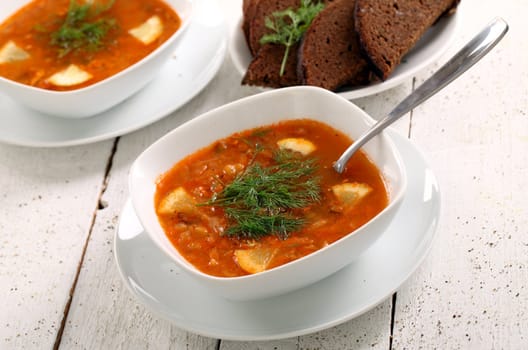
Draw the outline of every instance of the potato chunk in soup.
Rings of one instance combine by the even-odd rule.
[[[30,57],[29,53],[24,50],[18,46],[12,41],[8,41],[0,50],[0,64],[6,63],[26,60]]]
[[[129,30],[129,33],[144,44],[148,45],[156,40],[160,36],[163,31],[163,24],[158,16],[153,16],[139,26]]]

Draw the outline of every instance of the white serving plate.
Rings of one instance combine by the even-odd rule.
[[[362,87],[348,88],[338,92],[338,94],[348,99],[354,99],[375,94],[392,88],[402,83],[439,59],[442,54],[449,48],[455,38],[457,24],[459,16],[460,6],[453,15],[441,18],[437,23],[428,30],[414,48],[406,55],[401,63],[386,81],[375,83]],[[233,17],[229,48],[230,55],[235,66],[242,78],[252,58],[241,27],[242,19],[241,4],[237,7],[241,10]]]
[[[144,231],[128,200],[120,217],[120,223],[115,235],[114,249],[117,266],[125,284],[134,296],[150,310],[159,316],[168,320],[181,329],[209,337],[234,340],[268,340],[298,336],[329,328],[356,317],[378,305],[400,287],[420,265],[432,245],[440,213],[440,194],[436,178],[421,152],[408,140],[393,131],[389,131],[401,154],[408,174],[409,184],[402,206],[384,235],[356,261],[333,275],[315,284],[288,294],[257,301],[230,301],[214,294],[178,268],[173,262],[162,254]]]

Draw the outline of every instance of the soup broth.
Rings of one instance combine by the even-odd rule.
[[[381,173],[363,152],[356,153],[341,175],[333,170],[332,163],[352,142],[347,136],[325,124],[305,118],[283,122],[237,133],[216,142],[183,159],[158,179],[154,202],[160,223],[169,239],[184,258],[201,271],[214,276],[231,277],[261,272],[297,259],[316,251],[349,234],[364,224],[385,208],[388,203],[388,193]],[[254,202],[258,209],[246,208],[235,199],[234,192],[246,199],[254,194]],[[271,219],[270,232],[250,231],[254,229],[246,220],[266,230],[265,224]],[[301,197],[306,200],[298,205],[288,206]],[[287,184],[280,181],[287,177]],[[271,206],[265,203],[274,200]],[[257,215],[251,218],[247,213]]]

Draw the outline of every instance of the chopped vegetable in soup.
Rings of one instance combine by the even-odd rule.
[[[90,85],[114,75],[139,61],[157,48],[178,30],[182,21],[169,5],[159,0],[34,0],[19,10],[0,25],[0,76],[24,84],[51,90],[73,90]]]
[[[307,119],[287,121],[234,134],[188,156],[159,178],[154,202],[160,223],[170,240],[184,258],[204,273],[216,276],[231,277],[261,272],[297,259],[316,251],[349,234],[372,218],[388,205],[388,195],[381,173],[362,151],[357,153],[348,164],[343,174],[338,174],[331,165],[352,141],[347,136],[325,124]]]

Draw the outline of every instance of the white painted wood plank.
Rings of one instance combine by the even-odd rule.
[[[108,141],[94,145],[56,149],[38,149],[0,145],[0,349],[49,348],[53,346],[83,249],[101,188],[102,179],[111,145]]]
[[[510,23],[510,31],[494,52],[440,94],[415,111],[411,137],[424,149],[439,180],[443,196],[439,233],[431,255],[419,271],[398,295],[394,341],[394,349],[523,349],[528,347],[527,327],[528,291],[526,285],[528,278],[527,249],[528,201],[525,191],[528,177],[528,84],[528,49],[525,14],[528,10],[528,3],[521,0],[497,1],[466,2],[461,42],[495,16],[501,15]]]
[[[159,349],[214,349],[217,343],[215,339],[210,339],[185,332],[152,314],[142,305],[137,302],[133,296],[121,282],[113,256],[113,237],[119,215],[128,195],[127,178],[129,168],[135,158],[149,145],[164,134],[186,121],[229,100],[233,100],[246,95],[248,90],[238,87],[240,77],[235,73],[230,61],[226,61],[218,75],[205,90],[184,107],[161,121],[133,134],[125,136],[120,139],[106,190],[102,199],[109,205],[98,213],[74,296],[60,348],[71,349],[144,349],[148,348]],[[234,87],[226,90],[226,86]]]
[[[141,305],[136,302],[133,296],[123,284],[119,276],[113,254],[113,236],[118,223],[119,215],[128,195],[126,181],[130,163],[146,145],[138,141],[137,137],[122,138],[117,151],[107,187],[101,201],[108,206],[98,211],[95,224],[92,232],[65,328],[61,341],[60,349],[164,349],[214,349],[217,341],[186,334],[185,332],[173,329],[169,323],[151,314]]]
[[[252,342],[238,341],[222,341],[221,343],[220,350],[295,350],[299,349],[299,342],[297,336],[292,338],[283,339],[268,341],[256,341]]]
[[[319,349],[324,350],[343,349],[389,349],[391,317],[392,302],[391,297],[377,307],[355,319],[343,324],[324,331],[309,335],[300,338],[299,344],[301,349]]]

